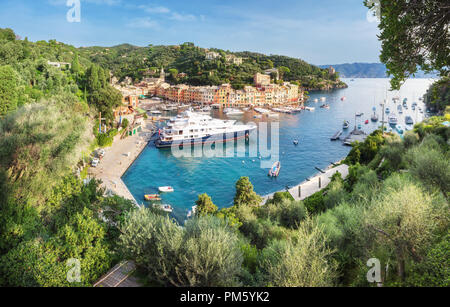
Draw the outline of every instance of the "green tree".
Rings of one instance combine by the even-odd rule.
[[[448,20],[449,16],[447,1],[443,0],[422,1],[418,0],[402,0],[398,1],[382,0],[378,1],[364,0],[365,5],[375,11],[380,18],[379,28],[381,32],[379,37],[382,43],[381,61],[386,65],[389,74],[393,76],[391,82],[392,88],[399,89],[403,81],[416,73],[419,67],[427,72],[438,69],[443,77],[447,74],[450,63],[450,38],[448,34],[449,28]]]
[[[209,287],[226,287],[239,286],[238,276],[240,275],[243,261],[242,250],[241,252],[240,241],[235,231],[231,228],[222,220],[212,216],[208,216],[188,221],[185,226],[185,232],[183,238],[183,243],[180,248],[178,261],[179,265],[177,269],[180,277],[178,286]]]
[[[71,64],[71,71],[72,73],[77,75],[78,74],[79,74],[81,69],[80,68],[79,60],[78,58],[78,54],[76,53]]]
[[[416,260],[420,259],[420,254],[428,245],[433,235],[433,232],[437,225],[438,217],[436,210],[433,208],[437,206],[431,197],[409,182],[396,175],[390,181],[385,183],[388,187],[384,192],[384,194],[373,202],[371,209],[366,212],[364,219],[364,224],[366,229],[373,234],[374,244],[374,248],[381,247],[387,248],[389,253],[395,254],[395,261],[397,265],[397,273],[399,278],[403,281],[405,277],[406,264],[409,257]]]
[[[262,203],[262,198],[254,192],[253,187],[248,177],[241,177],[236,184],[236,194],[234,200],[234,205],[238,207],[243,206],[257,207]]]
[[[320,287],[331,286],[335,284],[337,275],[335,262],[331,259],[332,251],[326,247],[324,234],[319,228],[312,226],[311,220],[303,224],[293,235],[291,239],[287,240],[275,240],[261,252],[260,269],[263,274],[263,282],[265,285],[278,287]]]
[[[196,202],[197,207],[196,214],[198,216],[205,216],[211,214],[213,214],[217,212],[218,208],[212,201],[210,197],[205,193],[198,196],[198,200]]]
[[[14,69],[10,66],[0,66],[0,116],[4,115],[7,113],[16,109],[18,100],[18,77]]]

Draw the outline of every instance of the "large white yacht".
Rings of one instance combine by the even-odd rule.
[[[216,142],[220,143],[248,137],[250,132],[256,129],[256,125],[236,125],[236,120],[224,120],[212,118],[211,116],[188,111],[170,119],[167,125],[160,133],[159,137],[155,143],[158,148],[170,147],[173,145],[197,145]]]

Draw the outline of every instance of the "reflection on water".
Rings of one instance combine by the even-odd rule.
[[[257,193],[264,195],[295,185],[316,173],[315,167],[324,168],[332,162],[343,159],[351,148],[343,146],[341,141],[330,142],[330,137],[342,128],[343,121],[348,119],[351,128],[359,124],[368,134],[376,129],[380,123],[371,123],[370,118],[374,105],[381,120],[380,102],[387,98],[389,108],[395,112],[397,108],[392,101],[392,97],[408,98],[409,107],[415,100],[424,109],[418,98],[422,96],[432,81],[424,79],[408,80],[399,92],[387,92],[390,82],[386,79],[356,79],[355,81],[345,80],[350,88],[331,92],[321,92],[311,93],[307,106],[316,107],[314,112],[305,111],[296,115],[280,114],[279,119],[270,119],[271,122],[280,122],[279,153],[282,166],[279,178],[268,178],[268,169],[262,168],[259,156],[251,157],[247,154],[245,157],[181,158],[174,157],[169,149],[159,150],[150,144],[123,177],[124,182],[138,201],[142,203],[144,194],[156,193],[159,186],[173,186],[176,192],[163,195],[163,203],[171,204],[174,208],[174,216],[181,221],[185,219],[187,212],[193,205],[199,194],[206,193],[212,197],[214,203],[220,207],[232,206],[235,189],[234,185],[241,176],[248,176],[253,184]],[[421,120],[423,115],[419,113],[418,108],[414,112],[410,107],[400,117],[398,113],[399,123],[405,126],[403,117],[410,115],[416,122]],[[254,118],[255,113],[247,112],[242,116],[229,117],[245,123],[267,121]],[[320,97],[326,97],[330,109],[321,109]],[[212,113],[214,117],[228,118],[217,110]],[[293,143],[294,138],[301,142],[296,147]],[[341,137],[342,139],[353,129],[348,129]],[[355,113],[364,113],[363,117],[355,117]],[[318,103],[313,103],[316,98],[320,99]],[[364,123],[369,119],[369,125]],[[345,96],[346,100],[340,100]]]

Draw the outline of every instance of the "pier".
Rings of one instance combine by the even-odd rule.
[[[106,195],[116,195],[132,201],[138,205],[143,202],[138,202],[133,196],[124,183],[121,178],[123,175],[144,150],[152,136],[152,124],[147,120],[142,127],[143,130],[137,134],[120,140],[120,135],[117,135],[112,146],[105,149],[106,153],[96,168],[90,167],[88,175],[102,181],[101,187],[105,188]]]
[[[331,138],[332,141],[335,141],[339,139],[343,132],[344,131],[340,130],[334,134]]]
[[[348,136],[344,141],[344,145],[351,146],[354,142],[358,141],[359,142],[364,142],[367,137],[367,134],[363,131],[355,128]]]
[[[308,179],[302,183],[294,187],[287,190],[283,190],[278,192],[284,192],[288,191],[293,198],[297,201],[303,200],[320,191],[327,187],[331,181],[332,176],[338,172],[341,174],[343,179],[347,177],[349,173],[349,166],[344,164],[331,168],[324,171],[326,173],[319,174],[313,177]],[[263,205],[270,199],[274,197],[274,193],[264,196],[261,205]]]

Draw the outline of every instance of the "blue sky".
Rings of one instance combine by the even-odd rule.
[[[303,59],[314,64],[337,64],[349,62],[379,62],[380,44],[376,36],[378,34],[377,23],[367,21],[367,9],[363,5],[363,0],[177,0],[81,0],[81,22],[69,23],[66,18],[69,8],[66,4],[67,0],[0,0],[0,27],[12,27],[18,34],[33,41],[54,39],[77,46],[110,46],[122,43],[129,43],[140,46],[192,42],[201,47],[214,47],[232,51],[253,51],[269,54],[280,54]]]

